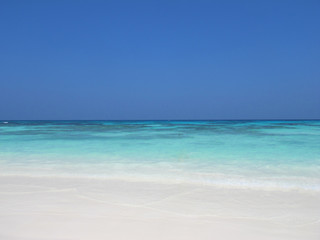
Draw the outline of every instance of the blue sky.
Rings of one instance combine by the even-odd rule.
[[[0,8],[0,119],[207,119],[320,119],[320,1],[271,1],[176,1],[120,1],[27,1],[1,0]]]

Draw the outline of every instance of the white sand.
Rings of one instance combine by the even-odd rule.
[[[308,191],[263,191],[243,189],[226,189],[201,185],[167,184],[92,179],[58,178],[0,177],[0,240],[21,240],[85,239],[89,240],[102,239],[116,240],[121,239],[146,240],[171,239],[193,239],[260,240],[293,240],[297,239],[306,240],[320,240],[320,193]]]

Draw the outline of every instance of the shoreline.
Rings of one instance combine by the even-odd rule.
[[[38,239],[121,239],[208,239],[217,238],[230,240],[237,239],[263,239],[267,240],[306,239],[318,239],[320,235],[319,205],[320,195],[319,191],[297,191],[291,190],[285,191],[229,188],[181,183],[171,184],[151,182],[76,178],[48,177],[0,176],[0,236],[4,239],[21,240]]]
[[[131,171],[127,171],[126,173],[119,173],[109,176],[91,173],[77,173],[73,174],[67,172],[63,173],[51,172],[39,174],[38,172],[43,172],[41,168],[35,170],[25,169],[26,173],[22,174],[20,172],[4,173],[0,174],[0,178],[7,178],[52,179],[68,179],[72,181],[82,180],[113,181],[139,183],[168,184],[183,184],[196,187],[199,186],[204,186],[216,188],[239,189],[246,189],[262,191],[281,191],[316,192],[320,194],[320,179],[316,178],[301,176],[268,176],[261,177],[255,176],[245,176],[222,173],[215,173],[215,175],[209,176],[202,175],[198,173],[193,174],[191,173],[171,175],[164,176],[169,169],[160,169],[162,174],[156,173],[155,169],[149,173],[145,173],[143,174]]]

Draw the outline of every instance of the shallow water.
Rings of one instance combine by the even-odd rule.
[[[199,184],[211,184],[223,187],[258,188],[269,189],[298,189],[314,191],[320,191],[320,121],[0,121],[0,159],[1,175],[55,176],[107,178],[135,181],[180,182]]]

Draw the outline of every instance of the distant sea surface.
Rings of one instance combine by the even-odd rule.
[[[76,177],[126,180],[127,181],[151,181],[167,183],[184,183],[213,185],[219,187],[271,189],[285,190],[296,189],[308,191],[320,191],[320,121],[0,121],[0,176],[25,176]]]

